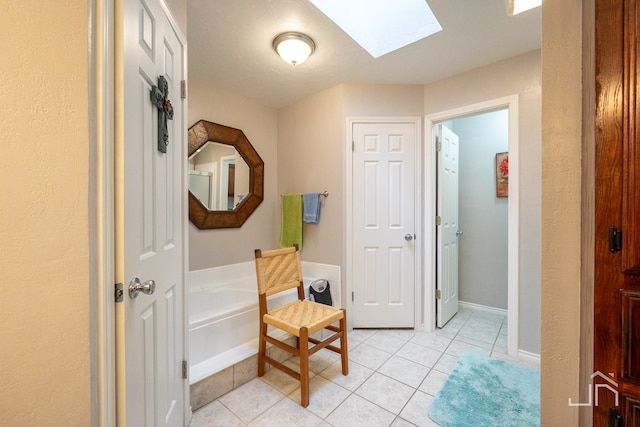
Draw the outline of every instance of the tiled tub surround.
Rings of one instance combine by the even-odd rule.
[[[190,427],[279,426],[397,426],[438,426],[427,417],[428,407],[463,352],[471,350],[512,361],[506,354],[507,325],[505,316],[490,314],[462,307],[458,314],[443,328],[430,333],[410,330],[356,330],[348,332],[350,371],[348,376],[341,376],[339,355],[323,350],[311,356],[310,406],[303,409],[299,404],[299,383],[276,369],[271,369],[261,378],[252,379],[195,412]],[[296,365],[293,360],[285,363],[296,370]],[[528,364],[536,362],[521,361]]]
[[[254,261],[189,272],[189,345],[191,404],[193,411],[225,393],[256,377],[257,370],[258,322],[257,288]],[[302,262],[306,285],[316,278],[327,278],[330,282],[334,306],[340,306],[340,270],[338,266],[306,262]],[[295,298],[295,292],[285,296],[285,300]],[[280,357],[289,357],[284,351]],[[268,351],[281,351],[276,348]]]

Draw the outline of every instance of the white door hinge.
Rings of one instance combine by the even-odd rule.
[[[183,360],[182,363],[182,377],[183,379],[187,379],[188,377],[188,362],[185,360]]]
[[[441,290],[436,290],[435,293],[436,299],[441,299]]]
[[[184,99],[185,99],[187,95],[186,82],[185,80],[181,80],[180,84],[181,98]]]
[[[442,221],[441,216],[436,216],[435,222],[437,226],[441,225]]]

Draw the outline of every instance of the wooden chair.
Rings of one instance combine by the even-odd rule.
[[[309,357],[324,347],[341,355],[342,375],[348,375],[348,365],[346,319],[346,310],[306,300],[304,290],[300,257],[297,246],[287,248],[277,249],[267,251],[255,250],[255,258],[259,300],[260,326],[258,364],[258,376],[263,376],[265,372],[265,362],[300,381],[301,387],[301,405],[306,408],[309,403]],[[299,373],[266,355],[266,343],[271,344],[300,358]],[[278,307],[267,307],[267,297],[297,287],[297,300]],[[268,325],[290,333],[297,338],[295,347],[268,335]],[[310,336],[324,329],[334,333],[322,341]],[[329,344],[338,339],[340,340],[340,348]],[[339,326],[333,326],[337,321]]]

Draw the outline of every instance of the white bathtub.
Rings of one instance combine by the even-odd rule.
[[[258,317],[257,285],[255,275],[255,263],[249,262],[189,272],[189,339],[190,383],[192,384],[245,359],[257,353],[257,340],[259,328]],[[340,306],[340,271],[338,266],[303,262],[303,270],[307,275],[307,270],[315,276],[304,279],[306,285],[316,278],[321,277],[330,279],[334,305]],[[296,298],[296,290],[292,289],[287,294],[274,296],[279,300],[272,302],[279,304]]]

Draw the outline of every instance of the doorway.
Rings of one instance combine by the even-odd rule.
[[[458,208],[457,219],[448,241],[453,240],[449,252],[440,249],[440,253],[448,253],[456,259],[454,272],[444,267],[445,260],[439,257],[438,287],[441,291],[437,304],[437,326],[442,327],[457,310],[459,302],[460,307],[474,308],[507,316],[508,205],[508,109],[501,109],[460,117],[438,124],[443,130],[438,132],[440,148],[439,157],[445,159],[448,139],[455,137],[458,149],[456,185],[444,189],[445,180],[441,176],[446,169],[438,162],[438,204]],[[439,209],[442,224],[437,228],[440,248],[449,221],[442,213],[444,209]],[[456,301],[448,314],[446,309],[448,299]],[[454,288],[458,293],[445,292],[448,287]],[[454,282],[454,286],[445,286]]]
[[[184,281],[186,273],[185,243],[186,185],[186,103],[180,96],[183,78],[186,74],[186,37],[179,31],[171,14],[162,1],[154,0],[138,4],[119,1],[102,3],[94,10],[96,49],[91,58],[94,75],[92,101],[96,145],[91,161],[95,168],[96,206],[95,231],[98,243],[96,249],[96,279],[101,290],[97,298],[98,322],[98,354],[99,401],[95,403],[100,424],[157,425],[175,426],[188,424],[191,414],[188,389],[183,373],[186,356]],[[165,130],[170,143],[166,152],[161,152],[158,135],[158,110],[152,99],[159,100],[161,96],[174,103],[174,119],[168,122]]]
[[[425,270],[424,305],[425,330],[432,331],[436,326],[436,314],[437,252],[435,223],[437,214],[435,201],[437,193],[436,158],[436,143],[433,137],[437,124],[463,117],[504,109],[508,111],[509,184],[507,243],[508,247],[507,262],[507,313],[508,325],[507,350],[509,355],[516,355],[518,351],[518,244],[519,240],[518,211],[519,196],[518,187],[518,96],[514,95],[445,111],[427,116],[425,120],[425,135],[429,136],[425,140],[424,167],[426,172],[424,176],[425,224],[424,266]]]

